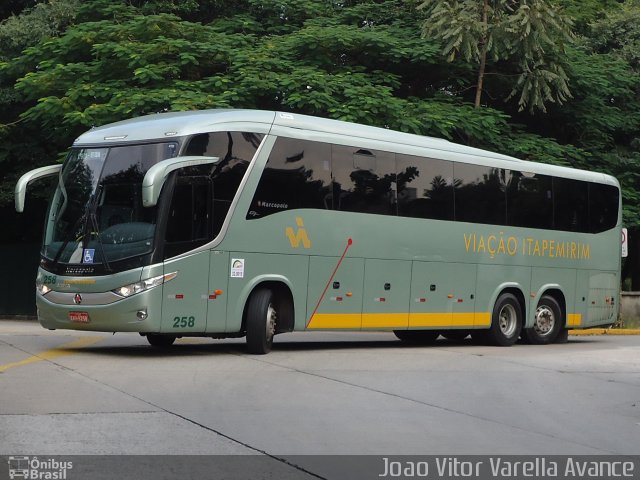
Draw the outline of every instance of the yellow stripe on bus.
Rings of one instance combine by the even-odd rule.
[[[489,327],[491,324],[491,313],[489,312],[479,312],[475,313],[475,321],[474,325],[477,326],[484,326]]]
[[[454,313],[452,314],[444,313],[375,313],[353,314],[334,314],[316,313],[311,320],[307,328],[312,329],[349,329],[372,328],[408,328],[443,327],[458,327],[491,326],[491,314],[487,312]]]
[[[326,314],[316,313],[312,318],[307,328],[312,329],[360,329],[362,322],[362,314]]]
[[[409,328],[416,327],[473,327],[476,323],[476,318],[480,315],[473,312],[467,313],[454,313],[450,314],[436,313],[416,313],[410,314]]]
[[[405,328],[408,326],[409,318],[409,314],[405,313],[388,314],[380,313],[368,313],[362,315],[362,328]]]
[[[582,314],[568,314],[567,326],[580,326],[582,322],[581,321]]]

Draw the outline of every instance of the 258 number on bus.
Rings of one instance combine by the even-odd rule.
[[[173,321],[174,321],[173,328],[181,328],[194,327],[195,325],[195,317],[193,316],[184,316],[182,317],[176,316]]]

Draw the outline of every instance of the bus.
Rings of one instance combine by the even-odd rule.
[[[499,346],[509,346],[520,340],[537,345],[566,340],[568,330],[611,325],[617,319],[621,260],[621,195],[618,180],[605,174],[531,162],[442,140],[340,121],[273,111],[219,109],[149,115],[94,128],[77,138],[63,163],[25,173],[16,186],[16,210],[23,210],[27,186],[38,178],[54,175],[58,178],[46,218],[36,289],[38,320],[44,328],[140,333],[154,346],[167,347],[180,337],[245,337],[249,353],[269,353],[275,334],[311,330],[392,331],[401,341],[430,343],[440,335],[450,339],[471,337]]]

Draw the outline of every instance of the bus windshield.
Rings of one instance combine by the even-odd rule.
[[[143,177],[150,167],[162,160],[175,157],[178,151],[178,143],[172,142],[102,148],[73,148],[69,154],[60,175],[57,188],[48,212],[42,251],[43,256],[54,263],[77,264],[104,264],[108,269],[109,263],[150,253],[153,248],[157,208],[143,208],[141,194]]]

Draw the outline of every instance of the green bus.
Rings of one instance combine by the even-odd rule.
[[[448,338],[476,337],[495,345],[508,346],[520,339],[530,343],[545,344],[566,339],[567,330],[610,325],[617,319],[621,260],[621,195],[617,179],[603,174],[529,162],[443,140],[344,122],[280,112],[234,109],[155,114],[94,128],[76,139],[64,163],[25,173],[16,186],[16,210],[23,210],[28,183],[53,174],[59,178],[47,214],[36,292],[39,323],[46,328],[140,333],[154,346],[170,346],[177,338],[191,336],[220,338],[245,336],[249,352],[263,354],[271,350],[274,334],[305,330],[389,330],[403,341],[431,342],[441,335]]]

